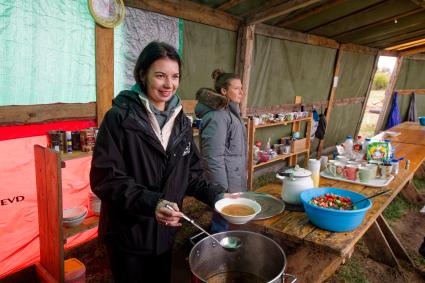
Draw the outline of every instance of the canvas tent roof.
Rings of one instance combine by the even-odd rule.
[[[338,0],[317,0],[295,1],[291,0],[269,1],[243,0],[236,1],[210,0],[192,0],[195,2],[228,13],[249,24],[264,24],[325,37],[344,43],[352,43],[377,48],[400,51],[420,47],[425,47],[425,1],[421,0],[364,0],[360,1]]]

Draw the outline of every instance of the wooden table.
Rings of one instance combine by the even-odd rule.
[[[322,230],[312,225],[304,212],[295,212],[285,211],[279,215],[266,220],[250,222],[249,228],[267,235],[275,240],[284,247],[287,254],[287,272],[298,276],[300,282],[322,282],[336,271],[340,264],[350,257],[356,244],[363,236],[369,249],[371,256],[392,266],[398,266],[400,258],[413,264],[407,253],[381,215],[383,211],[403,188],[410,182],[414,173],[421,165],[425,158],[425,146],[410,144],[397,148],[397,154],[404,156],[411,161],[410,168],[407,170],[401,165],[399,173],[391,183],[382,189],[321,178],[320,187],[334,187],[352,190],[368,196],[384,189],[390,189],[392,192],[374,199],[372,208],[368,211],[362,224],[352,232],[342,233],[336,233]],[[281,190],[281,184],[270,184],[259,189],[258,191],[269,193],[280,198]]]
[[[421,145],[425,145],[425,126],[421,126],[419,123],[413,122],[405,122],[385,131],[387,132],[392,131],[402,133],[398,136],[392,137],[390,137],[386,135],[386,138],[390,139],[392,143],[393,142],[397,142],[411,144]]]

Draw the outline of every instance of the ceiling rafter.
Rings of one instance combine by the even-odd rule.
[[[398,20],[403,18],[409,16],[422,12],[425,10],[425,8],[416,9],[418,8],[415,9],[407,12],[394,16],[389,17],[373,23],[362,26],[352,30],[346,31],[335,35],[332,37],[338,37],[347,36],[345,35],[365,30],[384,24]]]
[[[425,44],[425,38],[417,40],[414,41],[410,41],[406,43],[396,45],[386,48],[386,50],[402,50],[409,49],[413,47],[420,46]]]
[[[390,46],[396,44],[403,43],[418,39],[423,38],[425,31],[425,30],[422,26],[421,28],[413,30],[414,31],[404,32],[400,31],[399,34],[390,36],[382,39],[377,40],[364,43],[364,45],[373,46]],[[405,37],[408,36],[407,38]]]
[[[233,0],[226,2],[221,5],[215,9],[221,10],[223,11],[228,10],[241,3],[247,1],[245,0]]]
[[[380,6],[384,6],[389,0],[383,0],[381,1],[365,7],[361,9],[345,15],[338,17],[335,19],[331,21],[327,22],[324,23],[305,31],[306,32],[311,32],[321,28],[327,25],[335,23],[345,18],[362,13],[369,12],[369,11],[380,7]]]
[[[406,38],[402,40],[394,41],[390,41],[385,44],[376,44],[370,45],[370,46],[378,48],[387,48],[395,45],[407,43],[425,38],[425,30],[423,30],[421,34],[421,35],[413,37]]]
[[[289,18],[290,19],[285,19],[276,23],[275,25],[279,27],[285,27],[302,20],[306,18],[317,14],[325,11],[337,5],[347,1],[348,0],[332,0],[324,4],[311,10],[304,13],[299,14]]]
[[[410,1],[421,7],[425,8],[425,1],[423,0],[412,0]]]
[[[267,9],[271,7],[275,7],[277,5],[282,3],[282,0],[268,0],[267,2],[255,8],[246,11],[239,14],[240,17],[245,18],[251,16],[260,11]]]
[[[285,2],[274,7],[269,8],[256,13],[248,17],[246,21],[248,25],[263,23],[264,22],[289,13],[316,3],[322,0],[291,0],[286,2]]]
[[[421,53],[425,52],[425,45],[424,45],[417,47],[400,53],[401,56],[405,56]]]

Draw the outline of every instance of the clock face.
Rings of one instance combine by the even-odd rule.
[[[121,22],[124,17],[124,5],[122,0],[89,0],[89,7],[90,11],[96,22],[100,25],[108,28],[112,28],[116,26]]]

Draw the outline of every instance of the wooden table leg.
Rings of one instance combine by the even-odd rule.
[[[297,247],[294,253],[287,255],[287,262],[286,273],[294,275],[298,278],[297,282],[323,282],[333,274],[339,267],[343,263],[344,259],[336,254],[329,252],[326,253],[318,249],[305,245]]]
[[[413,180],[409,180],[409,181],[401,191],[402,195],[411,203],[418,204],[423,204],[425,201],[425,197],[420,194],[417,190],[415,186],[412,181]]]
[[[368,248],[370,253],[370,256],[374,259],[378,261],[388,265],[392,267],[399,266],[399,263],[383,233],[380,227],[376,221],[375,221],[364,235],[363,237]]]
[[[382,215],[378,215],[377,222],[381,230],[389,244],[396,257],[400,259],[404,260],[411,264],[413,266],[414,266],[414,262],[413,261],[408,254],[404,247],[399,240],[385,220]]]

